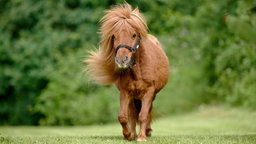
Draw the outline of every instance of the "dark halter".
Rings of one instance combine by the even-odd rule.
[[[139,36],[138,39],[133,47],[131,47],[125,44],[121,44],[117,46],[115,50],[115,55],[117,53],[120,48],[125,48],[129,50],[134,53],[136,53],[136,52],[139,47],[140,42],[141,38]]]

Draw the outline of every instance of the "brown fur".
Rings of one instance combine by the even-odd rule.
[[[147,33],[148,29],[144,18],[137,8],[134,11],[129,4],[126,3],[122,5],[118,5],[107,11],[105,16],[101,20],[101,26],[100,30],[101,38],[101,43],[99,49],[95,52],[90,52],[90,56],[85,61],[88,65],[88,71],[92,78],[98,83],[107,85],[108,84],[115,83],[120,91],[120,110],[118,118],[123,128],[123,134],[126,139],[131,140],[137,136],[135,128],[137,119],[140,123],[140,131],[138,137],[138,141],[145,141],[147,136],[151,136],[151,126],[150,128],[152,103],[156,95],[164,86],[168,82],[169,68],[169,64],[168,59],[161,47],[160,43],[154,36]],[[124,55],[136,59],[136,65],[121,72],[115,64],[115,57]],[[122,47],[115,56],[115,47],[122,42],[133,46],[136,40],[130,37],[133,33],[137,34],[142,38],[137,52],[134,54]],[[130,127],[128,124],[130,119]]]

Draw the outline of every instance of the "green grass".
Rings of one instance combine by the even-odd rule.
[[[154,120],[152,126],[153,130],[152,137],[147,139],[147,143],[159,144],[163,143],[174,144],[218,144],[256,144],[256,112],[252,112],[245,110],[221,108],[219,107],[208,107],[199,111],[186,114],[167,117]],[[117,124],[110,124],[106,125],[85,126],[63,127],[40,127],[18,126],[4,126],[0,127],[0,144],[11,143],[9,144],[18,143],[30,144],[45,143],[53,144],[57,143],[64,144],[62,143],[72,144],[97,143],[112,144],[129,143],[139,143],[135,141],[130,142],[123,139],[121,132],[121,127]]]

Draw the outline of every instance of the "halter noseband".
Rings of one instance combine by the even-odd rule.
[[[140,42],[141,38],[139,36],[138,39],[133,47],[131,47],[125,44],[121,44],[117,46],[115,50],[115,55],[117,53],[120,48],[125,48],[129,50],[134,53],[136,53],[136,52],[139,47]]]

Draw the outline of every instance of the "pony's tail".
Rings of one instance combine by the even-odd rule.
[[[89,75],[89,78],[99,84],[107,85],[111,84],[116,81],[117,77],[117,74],[115,74],[115,66],[107,63],[106,62],[105,58],[104,60],[104,55],[102,55],[100,50],[96,50],[98,51],[90,51],[89,54],[90,54],[88,58],[85,60],[84,61],[87,65],[85,72]]]

